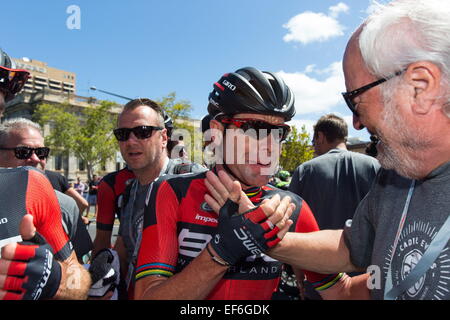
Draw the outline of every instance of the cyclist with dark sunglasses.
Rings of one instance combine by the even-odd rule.
[[[269,180],[277,166],[281,141],[286,138],[289,128],[286,124],[295,115],[294,96],[283,80],[275,74],[260,71],[254,68],[244,68],[232,73],[225,74],[215,85],[209,97],[208,113],[214,118],[210,122],[212,142],[216,155],[216,165],[207,173],[161,178],[154,184],[144,216],[144,229],[136,272],[136,299],[270,299],[277,288],[283,264],[263,254],[280,241],[280,237],[290,229],[301,232],[310,232],[319,229],[307,204],[298,196],[268,185]],[[326,295],[336,297],[342,287],[336,290],[334,285],[346,277],[342,273],[326,275],[304,271],[316,288]],[[225,188],[232,188],[231,193]],[[250,234],[258,234],[258,238]]]
[[[174,128],[171,120],[157,103],[149,99],[143,98],[133,100],[126,104],[118,118],[117,127],[113,132],[118,141],[120,150],[123,158],[136,179],[130,180],[130,174],[125,174],[120,180],[115,181],[118,176],[110,175],[100,184],[103,189],[99,196],[100,201],[106,200],[109,204],[110,210],[106,211],[101,210],[101,214],[98,219],[97,233],[94,250],[96,252],[106,246],[110,247],[111,232],[114,219],[114,211],[111,207],[116,199],[120,225],[115,247],[119,254],[121,262],[121,288],[129,292],[128,298],[133,298],[132,292],[134,287],[133,275],[142,229],[143,214],[146,203],[146,198],[152,187],[153,181],[162,175],[179,173],[185,163],[181,163],[175,159],[169,159],[167,151],[167,143],[169,138],[167,133]],[[207,170],[196,163],[190,163],[186,172],[195,172]],[[121,296],[126,298],[127,294],[122,292]],[[129,186],[124,190],[126,180]]]

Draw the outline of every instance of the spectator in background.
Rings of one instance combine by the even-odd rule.
[[[88,205],[87,216],[89,216],[91,206],[94,206],[94,217],[96,217],[98,209],[97,204],[97,196],[98,186],[100,182],[100,180],[97,175],[94,174],[91,181],[89,181],[88,201]]]
[[[295,171],[290,185],[289,190],[301,196],[311,207],[320,229],[342,229],[348,219],[352,219],[354,213],[359,203],[367,194],[380,167],[376,159],[363,154],[347,151],[346,142],[348,134],[348,127],[344,119],[333,114],[329,114],[320,118],[314,126],[313,144],[317,157],[300,165]],[[311,299],[320,298],[307,284],[306,296]]]
[[[85,188],[86,190],[86,185],[81,181],[80,177],[77,177],[77,181],[74,185],[74,188],[82,197],[84,193]]]
[[[348,151],[346,145],[348,130],[346,122],[340,117],[332,114],[328,114],[320,118],[314,126],[313,144],[317,157],[300,165],[295,171],[290,184],[289,190],[301,196],[310,206],[321,229],[340,229],[344,227],[346,221],[352,218],[355,210],[370,188],[380,166],[376,159],[363,154]]]

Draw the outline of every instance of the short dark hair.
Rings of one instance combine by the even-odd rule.
[[[164,112],[162,107],[156,102],[150,99],[146,98],[138,98],[128,102],[123,108],[123,109],[122,113],[128,111],[132,110],[140,106],[147,106],[154,110],[155,111],[160,115],[160,124],[163,128],[164,126]]]
[[[325,136],[327,140],[331,143],[338,141],[346,141],[348,134],[348,127],[344,119],[336,115],[332,114],[328,114],[321,117],[314,126],[314,136],[317,136],[318,132],[322,132]]]

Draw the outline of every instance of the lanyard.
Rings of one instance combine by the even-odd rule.
[[[409,208],[410,203],[415,187],[415,180],[413,180],[409,189],[408,195],[405,204],[400,221],[399,225],[394,242],[393,249],[390,261],[385,287],[384,296],[385,300],[390,300],[387,296],[391,291],[393,287],[392,280],[391,269],[392,271],[392,263],[398,243],[400,236],[404,226]]]

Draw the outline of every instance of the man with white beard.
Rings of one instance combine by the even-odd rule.
[[[450,299],[449,280],[445,275],[450,268],[448,256],[450,231],[449,209],[450,205],[450,72],[450,5],[449,1],[427,0],[399,0],[380,6],[355,32],[347,45],[343,63],[347,92],[343,93],[346,103],[353,113],[353,124],[356,129],[366,129],[379,138],[378,159],[383,168],[378,175],[374,185],[357,209],[352,221],[348,221],[344,230],[327,230],[305,234],[288,233],[284,238],[269,254],[273,257],[297,267],[322,273],[338,272],[367,271],[371,274],[367,285],[373,299]]]

